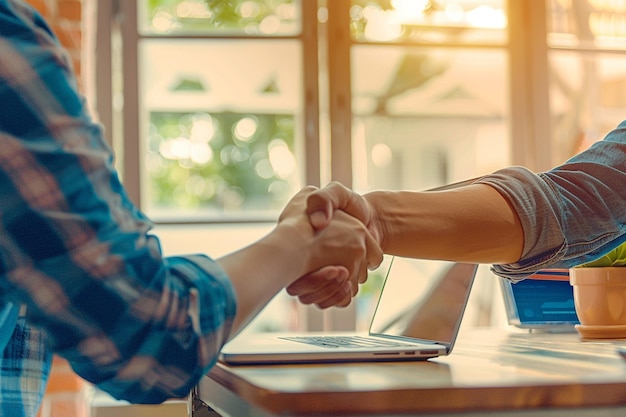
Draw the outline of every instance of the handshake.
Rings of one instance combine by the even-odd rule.
[[[366,281],[368,269],[378,268],[385,254],[407,257],[475,263],[506,264],[517,262],[522,255],[525,238],[520,216],[511,203],[492,186],[470,182],[444,190],[431,190],[427,192],[378,190],[361,195],[338,183],[332,183],[323,188],[305,187],[287,205],[281,215],[276,229],[282,241],[283,259],[290,267],[288,276],[282,280],[289,294],[298,297],[302,303],[316,305],[321,308],[347,306],[358,291],[358,286]]]
[[[319,308],[338,307],[346,307],[357,293],[359,285],[366,281],[368,270],[377,268],[383,260],[382,242],[383,238],[382,228],[374,207],[361,195],[334,181],[320,190],[312,186],[306,187],[294,196],[284,209],[279,218],[277,229],[290,230],[286,235],[298,253],[293,255],[305,261],[300,270],[303,273],[286,285],[287,294],[295,296],[304,304],[316,304]]]

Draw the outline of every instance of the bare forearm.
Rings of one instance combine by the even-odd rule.
[[[303,267],[304,257],[300,248],[303,239],[295,233],[291,234],[282,229],[276,229],[254,244],[219,259],[219,263],[231,279],[237,298],[237,312],[233,326],[232,336],[236,335],[282,288],[299,276]]]
[[[385,253],[403,256],[487,263],[509,263],[519,260],[523,245],[523,231],[517,215],[504,198],[492,188],[486,185],[476,184],[452,190],[435,192],[376,191],[365,195],[366,200],[371,204],[376,213],[377,227],[381,230],[382,248]]]

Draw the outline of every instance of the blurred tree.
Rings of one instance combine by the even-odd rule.
[[[159,211],[199,209],[203,212],[228,212],[239,211],[274,212],[282,208],[292,193],[294,180],[299,178],[297,171],[288,176],[283,173],[295,160],[295,120],[292,114],[260,114],[264,109],[252,109],[250,114],[228,113],[207,113],[205,109],[197,109],[197,113],[149,111],[148,154],[146,160],[150,206]],[[147,26],[151,31],[163,33],[236,32],[247,34],[259,33],[262,22],[270,18],[289,25],[298,19],[297,13],[291,13],[299,2],[292,0],[145,0]],[[199,141],[193,137],[194,122],[203,117],[210,121],[213,136]],[[207,87],[197,81],[185,78],[173,88],[182,91],[201,91]],[[249,137],[242,137],[238,132],[240,122],[248,129]],[[272,85],[268,85],[266,92],[271,93]]]
[[[216,210],[274,210],[283,206],[290,193],[288,179],[281,176],[281,163],[288,166],[295,159],[294,144],[294,119],[292,115],[278,115],[223,113],[213,114],[200,113],[196,114],[152,112],[150,116],[150,135],[148,149],[149,192],[153,199],[152,203],[160,209],[177,208],[202,208]],[[208,118],[214,133],[203,142],[193,138],[193,123],[203,117]],[[272,146],[282,146],[286,160],[272,160]],[[248,137],[240,137],[238,124],[242,121],[248,125]]]

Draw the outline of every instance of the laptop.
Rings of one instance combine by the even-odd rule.
[[[530,276],[526,279],[514,284],[507,280],[501,279],[501,285],[508,323],[513,326],[524,329],[552,332],[576,332],[575,325],[579,323],[575,308],[573,293],[569,280],[569,269],[543,269]]]
[[[219,359],[226,364],[273,364],[351,362],[364,361],[409,361],[422,360],[450,354],[455,343],[476,273],[477,265],[444,261],[392,257],[369,328],[369,332],[359,333],[302,333],[298,334],[272,333],[241,334],[225,345]]]

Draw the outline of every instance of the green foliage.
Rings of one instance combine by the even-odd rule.
[[[239,211],[273,213],[282,208],[293,193],[299,176],[291,167],[295,160],[295,123],[293,114],[261,114],[258,108],[250,114],[223,113],[209,114],[198,108],[196,113],[187,111],[151,112],[146,164],[148,180],[147,189],[148,206],[159,211],[187,211],[200,208],[203,212],[228,212]],[[299,20],[297,0],[145,0],[141,3],[146,27],[151,31],[164,34],[231,33],[247,35],[261,33],[264,22],[269,22],[264,30],[269,34],[292,30],[293,24]],[[180,91],[200,91],[204,86],[192,79],[185,79],[175,88]],[[199,139],[192,131],[198,118],[209,120],[201,127],[210,131]],[[243,128],[252,132],[249,138],[237,133],[237,124],[245,119],[249,123]],[[272,160],[270,153],[278,145],[281,151]]]
[[[166,17],[173,23],[168,27],[168,31],[214,31],[245,30],[251,32],[268,16],[274,16],[280,6],[294,4],[294,0],[153,0],[146,0],[147,11],[146,16],[149,22],[153,22],[154,16]]]
[[[626,266],[626,243],[620,245],[616,248],[609,252],[603,256],[595,260],[579,266],[581,267],[611,267],[609,266],[619,267]]]
[[[208,114],[204,113],[152,112],[150,116],[150,132],[147,163],[149,182],[150,205],[155,208],[181,210],[198,208],[221,211],[230,210],[275,211],[284,205],[292,193],[289,178],[281,178],[273,168],[269,158],[272,144],[279,143],[294,155],[295,122],[292,115],[253,115],[232,113]],[[204,147],[210,147],[211,159],[197,161],[193,150],[187,155],[173,157],[163,150],[169,141],[181,140],[184,146],[194,142],[192,127],[198,118],[209,121],[214,133],[203,142]],[[249,120],[254,127],[252,136],[244,139],[237,136],[237,123],[244,119]]]

